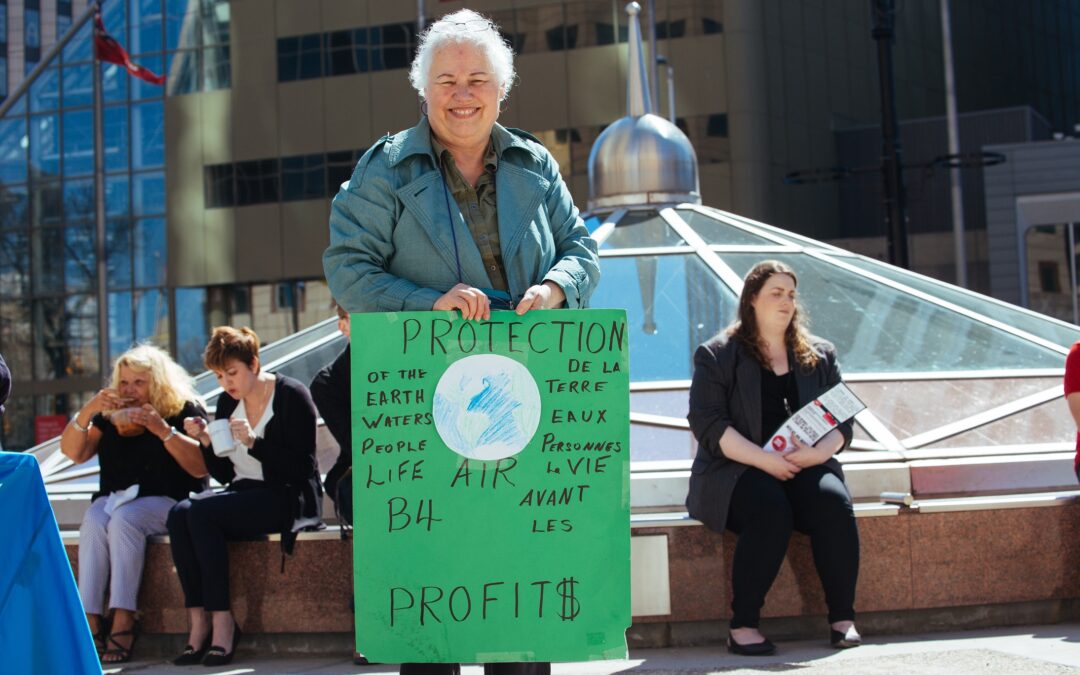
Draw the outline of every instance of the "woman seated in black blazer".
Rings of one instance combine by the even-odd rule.
[[[760,609],[781,565],[793,528],[810,535],[815,565],[824,588],[833,645],[839,648],[859,646],[861,639],[854,626],[854,599],[859,563],[859,543],[852,503],[839,462],[833,457],[851,443],[851,423],[840,424],[811,447],[792,437],[793,450],[785,454],[766,452],[760,447],[793,412],[842,380],[832,344],[808,334],[802,322],[796,298],[797,275],[787,266],[774,260],[758,263],[745,277],[736,321],[719,335],[697,348],[690,397],[689,424],[699,444],[691,475],[687,503],[690,514],[715,531],[733,530],[738,536],[733,565],[733,613],[728,640],[729,652],[747,655],[769,655],[776,647],[758,631]]]
[[[263,371],[259,366],[259,338],[250,328],[217,327],[204,351],[204,364],[214,372],[224,392],[218,400],[215,418],[228,420],[235,447],[223,456],[215,455],[205,420],[191,416],[184,420],[186,434],[199,441],[210,474],[227,488],[223,493],[181,501],[171,510],[167,524],[175,563],[189,612],[190,632],[184,652],[173,661],[178,665],[224,665],[232,661],[239,632],[230,608],[227,540],[280,532],[283,554],[291,553],[298,530],[320,524],[322,492],[316,456],[316,410],[307,387],[292,378]]]

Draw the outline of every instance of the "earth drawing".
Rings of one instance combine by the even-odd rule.
[[[485,354],[465,357],[452,364],[441,377],[436,387],[433,402],[433,415],[436,428],[444,443],[455,452],[469,459],[496,460],[516,455],[530,442],[538,427],[541,411],[541,400],[536,382],[525,366],[514,360],[500,355]]]

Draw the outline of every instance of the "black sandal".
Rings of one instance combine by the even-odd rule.
[[[130,661],[134,647],[137,641],[138,633],[137,629],[134,628],[130,630],[121,631],[110,634],[106,639],[107,645],[114,645],[102,651],[101,658],[102,664],[122,664]],[[116,637],[132,636],[130,644],[126,647],[117,641]]]
[[[107,631],[103,625],[97,633],[93,633],[92,637],[97,655],[100,660],[106,650],[107,642]]]

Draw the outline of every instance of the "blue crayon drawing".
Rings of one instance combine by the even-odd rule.
[[[487,354],[466,357],[452,364],[439,380],[433,400],[434,422],[439,435],[449,448],[469,459],[493,460],[511,456],[518,453],[530,442],[538,427],[541,410],[539,391],[534,378],[522,364],[506,357]]]

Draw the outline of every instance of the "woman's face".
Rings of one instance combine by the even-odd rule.
[[[428,85],[425,90],[429,121],[436,138],[451,150],[462,147],[471,148],[486,146],[493,126],[498,117],[500,92],[492,67],[483,51],[469,44],[448,44],[434,52],[429,73]]]
[[[129,406],[141,406],[150,402],[150,393],[151,375],[149,371],[139,371],[123,365],[119,367],[118,391],[120,396],[130,400]]]
[[[770,330],[785,330],[791,322],[795,312],[796,288],[795,280],[788,274],[777,273],[770,276],[765,282],[761,289],[751,302],[759,329]]]
[[[220,371],[214,370],[215,376],[219,384],[229,396],[237,400],[242,399],[252,391],[256,385],[258,379],[256,368],[250,367],[238,360],[233,359],[226,362],[224,369]],[[257,367],[257,359],[253,365]]]

